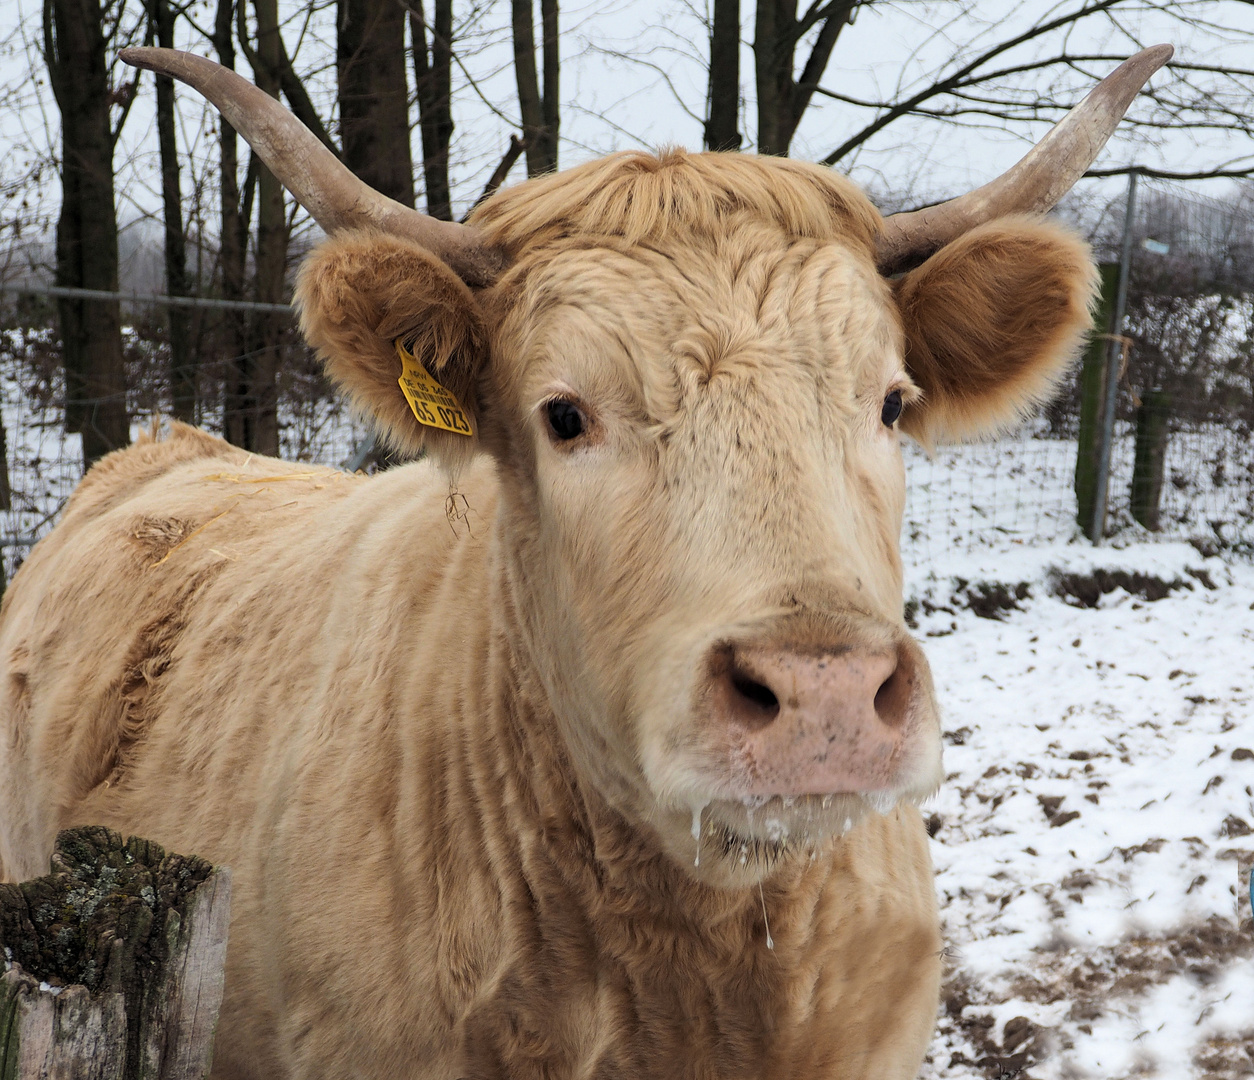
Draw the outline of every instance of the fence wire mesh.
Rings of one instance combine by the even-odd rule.
[[[11,326],[0,330],[0,415],[3,437],[0,474],[0,545],[6,582],[23,561],[31,545],[51,528],[83,473],[82,436],[65,430],[66,386],[57,333],[52,327]],[[284,342],[275,389],[279,453],[284,459],[338,465],[348,459],[370,430],[329,387],[311,353],[294,341]],[[149,429],[153,421],[172,415],[168,347],[143,324],[130,324],[123,329],[127,370],[127,408],[132,420],[132,438]],[[256,355],[240,354],[198,364],[196,420],[205,429],[222,434],[241,411],[231,407],[230,381],[248,373]]]
[[[1132,341],[1118,384],[1109,481],[1108,536],[1191,541],[1206,550],[1254,553],[1254,186],[1238,185],[1227,199],[1205,198],[1178,185],[1143,180],[1132,226],[1133,252],[1125,333]],[[903,533],[903,555],[908,562],[932,559],[938,552],[1031,543],[1065,542],[1080,537],[1074,481],[1081,408],[1081,381],[1075,374],[1061,388],[1057,399],[1016,435],[984,445],[939,448],[931,461],[917,449],[907,449],[908,500]],[[1133,494],[1137,466],[1137,423],[1150,399],[1163,408],[1161,483],[1152,530],[1136,519]],[[1124,224],[1120,197],[1091,238],[1101,262],[1117,262]]]
[[[1133,345],[1119,383],[1109,491],[1108,531],[1123,537],[1183,539],[1213,550],[1254,553],[1254,187],[1239,187],[1228,200],[1205,199],[1174,186],[1145,182],[1133,226],[1135,243],[1126,328]],[[1052,404],[1017,432],[990,443],[939,447],[930,458],[908,441],[904,448],[909,493],[901,536],[904,561],[923,564],[946,552],[1072,541],[1080,538],[1074,489],[1081,380],[1073,374]],[[80,436],[65,433],[66,384],[51,304],[11,307],[0,332],[0,414],[7,443],[0,485],[0,535],[6,579],[20,564],[30,544],[50,528],[82,473]],[[258,370],[272,371],[279,455],[295,460],[341,466],[369,433],[327,385],[315,360],[288,323],[274,354],[223,349],[224,313],[205,309],[194,316],[196,421],[213,432],[240,431],[240,387]],[[128,410],[135,435],[156,415],[170,416],[173,392],[164,311],[131,303],[125,333]],[[1139,408],[1151,393],[1167,403],[1155,530],[1136,521],[1132,498]],[[1123,213],[1115,212],[1093,238],[1098,258],[1108,261],[1119,248]]]

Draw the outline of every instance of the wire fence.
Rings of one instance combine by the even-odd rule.
[[[1116,537],[1187,539],[1206,551],[1254,552],[1254,189],[1241,189],[1228,201],[1202,199],[1167,185],[1150,184],[1138,206],[1126,330],[1132,344],[1117,394],[1106,528]],[[947,552],[1071,542],[1081,537],[1074,486],[1081,400],[1078,372],[1063,386],[1057,400],[1015,434],[986,444],[940,447],[930,459],[911,443],[905,447],[908,499],[901,539],[906,564],[926,563]],[[0,549],[7,580],[34,541],[51,527],[82,472],[81,437],[65,431],[67,396],[63,362],[47,288],[24,287],[22,292],[46,294],[8,309],[0,333],[0,463]],[[360,462],[370,431],[333,392],[283,307],[266,313],[284,323],[279,335],[263,347],[241,350],[228,327],[229,304],[210,300],[191,309],[196,422],[240,441],[258,406],[240,391],[259,380],[270,388],[275,444],[284,458],[337,466]],[[126,406],[135,435],[156,415],[171,416],[174,391],[162,298],[127,297],[125,307]],[[1144,464],[1144,404],[1151,399],[1161,405],[1155,510],[1149,526],[1132,493]],[[1110,258],[1122,220],[1107,236],[1096,236],[1098,258]]]
[[[939,447],[931,458],[911,443],[905,445],[908,497],[902,536],[903,556],[908,563],[929,563],[944,553],[1079,540],[1074,484],[1076,439],[1055,432],[1042,416],[1018,433],[989,443]],[[10,330],[0,333],[0,410],[8,440],[9,509],[0,511],[0,539],[7,578],[21,563],[30,544],[50,528],[82,473],[81,437],[64,429],[64,378],[58,367],[38,358],[56,353],[52,330]],[[1168,439],[1159,531],[1151,534],[1134,522],[1129,511],[1135,440],[1131,422],[1122,419],[1116,426],[1111,489],[1111,525],[1117,535],[1190,540],[1218,551],[1254,549],[1254,441],[1239,431],[1211,424],[1173,431]],[[342,467],[370,434],[315,373],[286,379],[278,400],[281,457]],[[169,414],[169,398],[147,382],[147,390],[131,395],[135,434],[146,426],[148,416]],[[201,401],[198,419],[207,429],[222,433],[229,418],[220,392]],[[209,364],[200,370],[203,384],[220,382],[223,373]]]
[[[1254,186],[1238,185],[1226,199],[1205,198],[1179,185],[1143,180],[1131,227],[1132,251],[1127,314],[1122,331],[1130,341],[1115,399],[1106,532],[1118,538],[1187,540],[1206,551],[1254,554]],[[982,446],[940,448],[930,461],[918,450],[907,451],[909,491],[902,550],[907,562],[927,561],[944,551],[1073,541],[1081,535],[1074,487],[1082,392],[1078,371],[1061,389],[1058,398],[1019,434]],[[1106,216],[1092,242],[1102,263],[1117,262],[1125,225],[1122,210]]]
[[[1039,421],[1033,430],[984,444],[939,447],[931,459],[913,445],[906,446],[907,502],[902,538],[903,559],[914,564],[930,562],[946,552],[1070,542],[1082,539],[1074,482],[1077,454],[1076,441],[1050,434]],[[1119,540],[1177,540],[1190,542],[1206,553],[1254,554],[1254,443],[1248,434],[1214,425],[1176,429],[1168,435],[1158,529],[1150,531],[1133,519],[1132,498],[1136,440],[1133,423],[1122,419],[1115,424],[1107,536]]]
[[[66,430],[66,405],[91,408],[103,399],[75,400],[68,398],[59,338],[51,326],[11,325],[0,330],[0,448],[0,552],[6,579],[19,567],[31,545],[51,528],[83,472],[82,436]],[[195,421],[218,435],[236,431],[256,412],[255,406],[238,406],[238,382],[250,383],[259,363],[278,373],[274,381],[274,407],[279,455],[287,459],[338,465],[348,461],[370,432],[327,383],[314,356],[289,332],[268,357],[258,350],[200,359],[196,367]],[[154,419],[172,416],[172,395],[168,344],[151,324],[135,321],[123,326],[127,405],[133,439],[148,428]]]

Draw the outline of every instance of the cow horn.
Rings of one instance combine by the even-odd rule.
[[[430,217],[377,192],[358,178],[278,101],[231,70],[205,58],[173,49],[134,47],[121,50],[119,55],[125,63],[175,78],[197,89],[220,111],[225,120],[246,139],[273,174],[328,234],[345,229],[373,226],[389,234],[411,238],[439,257],[470,286],[490,286],[508,265],[503,251],[487,243],[478,230],[468,226]]]
[[[969,193],[938,205],[887,217],[877,245],[877,264],[883,274],[893,274],[915,267],[940,248],[976,226],[1004,215],[1016,213],[1042,214],[1051,210],[1092,164],[1148,78],[1170,59],[1174,51],[1171,45],[1159,45],[1143,50],[1122,63],[1045,135],[1022,160],[998,178]]]

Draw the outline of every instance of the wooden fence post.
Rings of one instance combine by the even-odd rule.
[[[1084,355],[1080,376],[1080,405],[1077,456],[1074,485],[1077,502],[1077,522],[1086,535],[1092,540],[1102,420],[1104,409],[1107,366],[1109,362],[1111,324],[1119,277],[1119,264],[1102,264],[1100,268],[1100,294],[1094,318],[1095,332]]]
[[[93,826],[64,831],[58,836],[50,876],[19,884],[0,884],[0,944],[3,948],[3,972],[0,976],[0,1080],[199,1080],[208,1073],[222,992],[229,920],[230,874],[196,857],[167,854],[155,843]]]
[[[1149,531],[1159,530],[1160,504],[1164,477],[1171,399],[1169,392],[1160,389],[1147,391],[1137,409],[1134,465],[1130,491],[1130,504],[1132,516]]]

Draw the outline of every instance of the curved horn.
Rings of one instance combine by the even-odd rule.
[[[177,79],[197,89],[249,143],[278,180],[329,234],[347,228],[373,226],[387,233],[415,240],[440,258],[470,286],[491,285],[508,265],[504,252],[488,244],[476,228],[432,218],[380,194],[358,178],[295,117],[275,99],[233,71],[203,57],[171,49],[136,47],[121,50],[119,56],[128,64]]]
[[[973,191],[936,206],[890,216],[885,222],[877,247],[877,263],[883,274],[894,274],[913,267],[968,230],[997,217],[1014,213],[1045,213],[1054,207],[1091,165],[1150,76],[1171,58],[1174,51],[1171,45],[1160,45],[1145,49],[1122,63],[1046,134],[1026,156],[1003,175]]]

